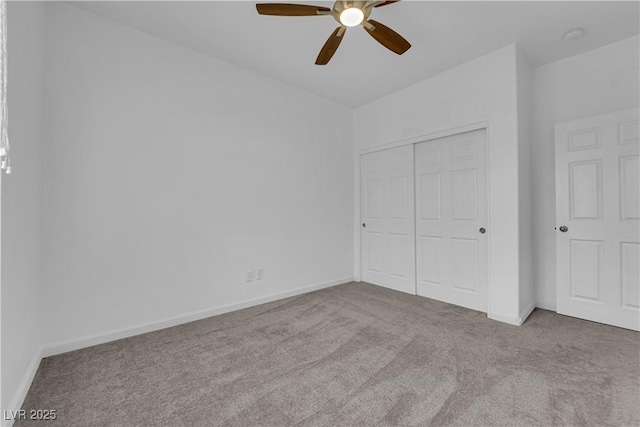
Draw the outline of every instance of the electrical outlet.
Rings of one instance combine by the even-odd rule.
[[[254,273],[253,275],[253,270],[247,270],[245,274],[245,278],[246,282],[250,282],[253,281]]]
[[[257,268],[256,280],[263,280],[264,276],[264,272],[263,268],[259,268],[258,270]]]

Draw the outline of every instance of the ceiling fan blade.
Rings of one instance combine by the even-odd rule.
[[[381,44],[398,55],[401,55],[408,50],[412,46],[409,42],[393,30],[374,20],[368,20],[366,24],[363,26],[367,32]],[[365,25],[370,24],[372,25]]]
[[[256,8],[259,14],[264,15],[289,16],[315,16],[319,15],[318,12],[330,12],[330,8],[319,6],[304,5],[281,3],[265,3],[261,4],[256,4]]]
[[[380,7],[392,4],[397,2],[401,0],[389,0],[375,5],[374,7]]]
[[[335,30],[327,40],[319,53],[315,63],[317,65],[326,65],[330,60],[335,53],[339,46],[341,42],[346,31],[346,27],[340,26]]]

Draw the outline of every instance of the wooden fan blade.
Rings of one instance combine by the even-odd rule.
[[[398,2],[400,0],[388,0],[374,6],[375,8],[388,5]]]
[[[331,9],[326,7],[294,4],[278,3],[265,3],[261,4],[256,4],[256,8],[259,14],[264,15],[289,16],[317,16],[319,11],[324,12],[330,12]]]
[[[368,20],[367,22],[373,25],[372,29],[369,24],[363,26],[367,32],[381,44],[398,55],[401,55],[408,50],[412,46],[409,42],[393,30],[374,20]]]
[[[341,42],[346,31],[346,28],[341,27],[336,28],[336,29],[327,40],[319,53],[315,63],[317,65],[326,65],[330,60],[335,53],[339,46]]]

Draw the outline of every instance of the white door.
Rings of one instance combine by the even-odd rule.
[[[417,287],[417,294],[423,296],[485,312],[488,304],[488,271],[487,216],[486,130],[479,130],[416,144],[415,150]]]
[[[415,248],[413,178],[413,146],[409,145],[402,147],[361,155],[361,216],[362,280],[403,292],[415,294]]]
[[[639,110],[635,109],[556,124],[555,128],[556,156],[556,189],[557,309],[558,313],[640,331],[640,284],[639,266],[640,262],[639,153]]]

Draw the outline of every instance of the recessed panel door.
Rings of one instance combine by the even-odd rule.
[[[406,146],[363,155],[361,157],[361,226],[362,280],[396,290],[415,294],[415,252],[413,180],[413,146]]]
[[[555,126],[556,158],[556,208],[557,312],[563,314],[640,331],[640,226],[640,206],[639,109],[625,111],[560,123]]]
[[[417,289],[419,295],[485,312],[487,311],[487,278],[488,274],[487,223],[486,131],[480,130],[416,144],[415,149]]]

